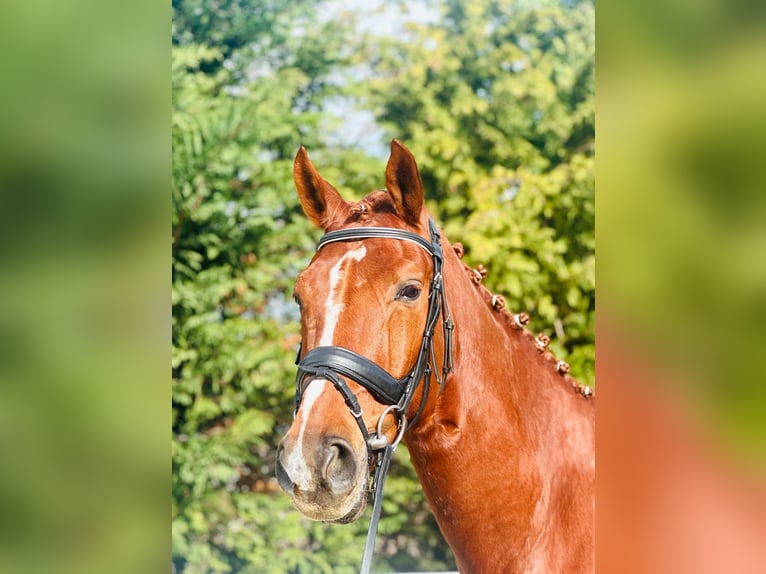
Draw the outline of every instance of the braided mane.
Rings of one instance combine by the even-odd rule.
[[[588,400],[595,397],[594,391],[591,387],[581,384],[569,374],[570,368],[568,364],[563,361],[558,360],[548,347],[550,337],[540,333],[536,338],[525,326],[530,319],[526,313],[513,314],[507,309],[504,297],[500,295],[494,295],[482,284],[482,280],[487,276],[487,271],[481,263],[475,270],[471,268],[463,262],[464,248],[462,244],[458,242],[451,245],[471,281],[476,287],[485,302],[493,311],[496,317],[509,332],[520,334],[523,338],[533,345],[571,387],[576,392]]]

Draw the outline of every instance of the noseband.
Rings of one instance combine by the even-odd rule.
[[[354,241],[372,238],[385,238],[412,242],[428,252],[433,260],[433,274],[430,284],[428,310],[418,356],[408,374],[397,379],[377,364],[352,350],[336,346],[323,346],[314,348],[298,361],[295,413],[297,413],[304,391],[313,380],[327,379],[342,396],[358,425],[367,446],[369,464],[376,463],[371,489],[374,495],[373,510],[361,572],[369,571],[382,498],[383,482],[393,451],[401,439],[407,427],[407,411],[421,380],[424,384],[421,400],[413,421],[419,417],[425,406],[430,386],[430,377],[433,372],[442,389],[448,373],[452,370],[452,334],[454,327],[447,305],[442,277],[443,255],[438,228],[429,217],[430,242],[415,233],[395,228],[373,227],[349,228],[326,233],[319,241],[317,251],[329,243],[341,241]],[[343,379],[349,378],[370,392],[377,401],[387,406],[377,423],[374,435],[369,432],[362,418],[362,410],[356,397]],[[437,371],[433,337],[435,326],[440,314],[443,320],[444,350],[441,374]],[[398,435],[392,444],[382,432],[382,421],[390,413],[394,413],[398,423]],[[382,451],[384,456],[377,456]]]

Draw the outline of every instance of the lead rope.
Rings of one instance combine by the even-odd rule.
[[[369,437],[367,444],[369,449],[377,451],[383,450],[383,455],[377,454],[375,462],[376,466],[372,481],[373,501],[373,507],[361,566],[359,574],[368,574],[371,566],[379,520],[381,513],[383,493],[385,480],[389,466],[396,448],[401,441],[408,426],[407,418],[396,405],[390,405],[382,413],[376,426],[375,434]],[[398,413],[398,434],[391,444],[382,431],[383,421],[388,414],[393,412]]]
[[[360,574],[369,574],[375,547],[375,541],[381,512],[384,484],[387,473],[395,447],[389,444],[386,446],[382,455],[378,457],[373,482],[373,489],[374,493],[373,506],[360,572]]]

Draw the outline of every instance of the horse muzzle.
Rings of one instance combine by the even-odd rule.
[[[276,473],[280,486],[291,498],[297,509],[307,518],[326,522],[347,523],[356,520],[365,510],[369,470],[366,450],[358,453],[348,440],[335,436],[328,436],[300,445],[289,433],[280,444],[277,454]]]

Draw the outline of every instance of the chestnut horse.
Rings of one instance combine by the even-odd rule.
[[[301,345],[295,420],[277,450],[277,480],[306,518],[339,523],[354,521],[364,512],[379,449],[393,446],[403,436],[429,505],[462,573],[594,572],[595,462],[595,397],[566,374],[569,368],[546,349],[547,340],[524,329],[528,317],[505,311],[503,299],[481,285],[481,274],[461,263],[462,247],[441,237],[425,209],[423,187],[413,155],[394,139],[385,173],[386,189],[371,192],[359,202],[348,202],[316,171],[303,147],[294,160],[294,178],[302,207],[311,221],[326,232],[311,263],[296,279],[295,296],[301,308]]]

